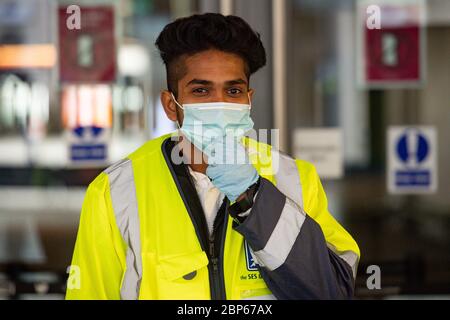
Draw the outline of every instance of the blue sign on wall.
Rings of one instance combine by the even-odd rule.
[[[96,160],[105,160],[107,156],[106,147],[107,146],[103,144],[99,144],[97,145],[72,145],[71,148],[71,158],[73,161]]]
[[[405,170],[397,170],[395,178],[396,184],[398,187],[407,186],[429,186],[431,183],[431,170],[427,168],[421,170],[421,163],[423,163],[429,154],[430,150],[429,143],[426,136],[420,133],[414,133],[409,135],[405,132],[398,141],[396,150],[399,161],[403,162],[405,166]],[[410,139],[414,139],[416,141],[407,141]]]
[[[388,171],[389,176],[388,187],[392,193],[407,193],[434,192],[437,186],[436,159],[437,146],[436,143],[436,134],[434,128],[426,127],[393,127],[389,129],[388,154]]]
[[[72,161],[80,162],[83,161],[103,161],[107,159],[107,148],[106,144],[103,140],[104,128],[92,126],[87,127],[78,127],[73,130],[72,135],[73,141],[70,147],[70,157]]]

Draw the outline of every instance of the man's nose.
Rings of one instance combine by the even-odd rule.
[[[213,95],[211,97],[211,102],[226,102],[227,96],[223,91],[224,90],[215,90]]]

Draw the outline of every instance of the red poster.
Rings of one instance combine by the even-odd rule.
[[[80,29],[70,29],[67,25],[67,20],[71,14],[66,12],[66,7],[59,7],[59,44],[60,80],[64,82],[81,82],[85,83],[94,82],[111,82],[115,81],[116,73],[116,49],[114,25],[114,8],[110,6],[91,6],[89,7],[80,7]]]
[[[366,38],[366,46],[368,49],[366,52],[366,73],[368,81],[418,81],[420,78],[420,50],[419,29],[416,25],[402,28],[387,28],[379,30],[372,30],[366,29],[367,33]],[[386,53],[387,50],[392,50],[392,53]],[[386,48],[391,45],[394,48]],[[392,55],[392,57],[386,57],[386,55]]]
[[[386,5],[381,7],[381,28],[377,29],[364,26],[364,62],[365,82],[370,85],[396,83],[415,83],[420,81],[422,77],[421,66],[422,55],[420,47],[424,45],[421,35],[420,6],[406,5]]]

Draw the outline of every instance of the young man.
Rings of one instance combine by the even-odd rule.
[[[258,112],[258,106],[250,107],[254,91],[250,89],[250,75],[266,64],[265,51],[258,35],[241,18],[216,14],[203,14],[177,20],[165,27],[156,42],[167,70],[168,90],[161,92],[161,100],[168,118],[178,124],[180,133],[176,140],[167,135],[150,141],[123,160],[108,168],[89,185],[82,211],[72,266],[77,272],[79,283],[69,276],[67,299],[344,299],[352,297],[359,252],[357,244],[328,212],[326,197],[314,167],[305,161],[292,159],[267,145],[243,137],[243,133],[253,127],[249,111]],[[252,161],[222,161],[223,157],[247,159]]]

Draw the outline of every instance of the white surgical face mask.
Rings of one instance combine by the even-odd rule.
[[[184,136],[199,149],[209,155],[208,149],[216,139],[228,136],[232,136],[239,141],[244,135],[247,132],[253,128],[254,124],[250,116],[251,104],[240,104],[223,102],[203,103],[183,104],[183,106],[179,104],[172,94],[173,101],[184,111],[184,118],[182,127],[177,123]]]

